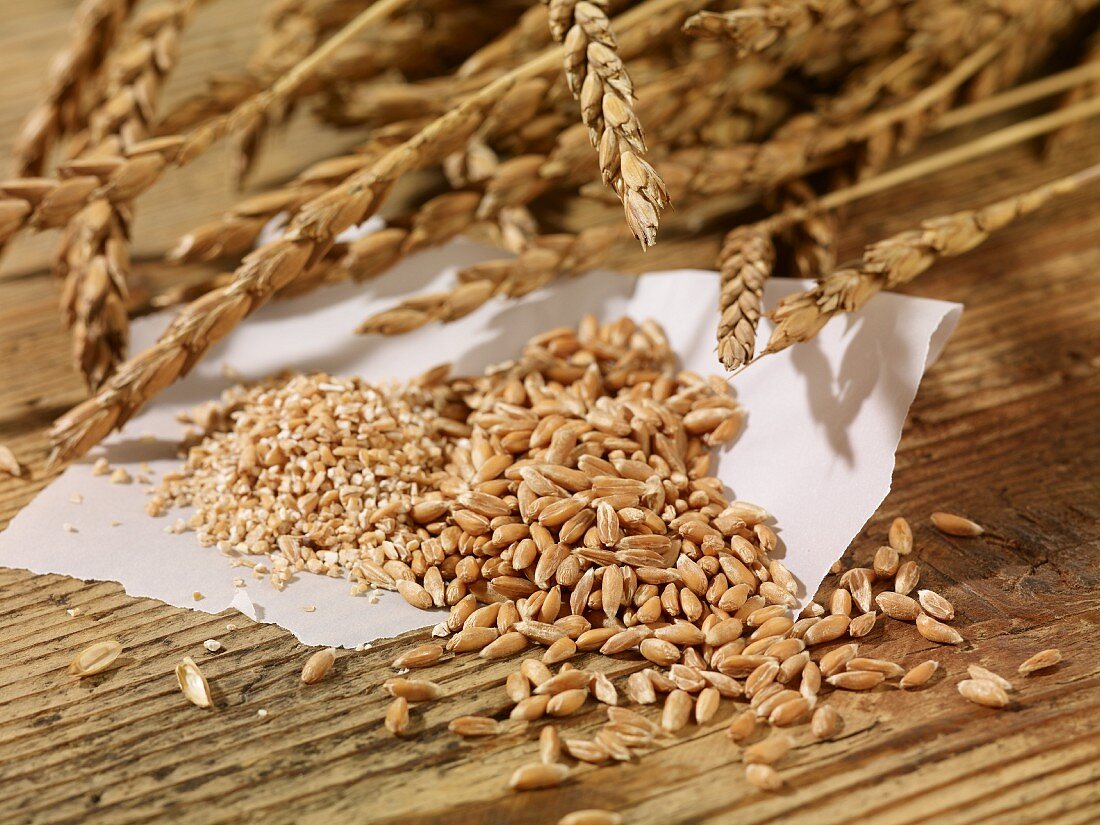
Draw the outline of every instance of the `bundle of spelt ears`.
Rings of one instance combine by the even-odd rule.
[[[359,333],[395,334],[462,317],[490,300],[514,298],[654,245],[712,238],[721,285],[716,317],[718,359],[730,370],[814,335],[828,319],[914,277],[941,257],[960,254],[1015,218],[1096,177],[1092,168],[1023,194],[939,220],[868,246],[857,262],[836,263],[835,241],[846,203],[1022,141],[1043,137],[1048,152],[1066,144],[1084,121],[1100,113],[1095,0],[842,0],[818,4],[777,0],[484,0],[272,0],[265,5],[254,53],[236,74],[210,76],[202,90],[166,112],[158,106],[159,90],[188,50],[177,47],[185,26],[205,9],[203,0],[84,0],[43,95],[14,144],[14,177],[0,184],[0,244],[25,232],[64,229],[56,270],[63,279],[62,312],[72,330],[76,360],[94,394],[55,423],[55,461],[79,456],[191,368],[216,341],[272,296],[292,297],[327,282],[373,279],[404,257],[463,233],[502,247],[502,258],[462,269],[451,289],[411,297],[360,324]],[[236,205],[183,236],[166,257],[181,264],[217,262],[223,273],[198,282],[186,274],[154,295],[130,296],[129,229],[136,200],[171,168],[185,166],[223,137],[236,140],[241,182],[290,115],[311,117],[319,129],[349,129],[362,136],[355,150],[311,165],[280,186],[244,193]],[[182,304],[179,315],[151,349],[129,356],[128,315],[142,307]],[[762,305],[766,279],[790,274],[817,279],[818,285],[771,308]],[[385,215],[386,228],[345,244],[336,236],[376,214]],[[757,321],[770,312],[776,324],[768,344],[757,346]],[[281,237],[254,249],[262,230],[274,220],[286,226]],[[1002,122],[945,142],[958,126],[983,124],[995,114]],[[1052,53],[1078,56],[1078,66],[1052,72]],[[934,133],[942,150],[920,151]],[[1006,126],[1005,115],[1033,106]]]

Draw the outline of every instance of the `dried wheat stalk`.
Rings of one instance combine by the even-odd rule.
[[[1083,124],[1073,124],[1050,134],[1045,138],[1043,148],[1045,153],[1049,154],[1057,152],[1063,147],[1080,135],[1083,129]],[[1058,105],[1064,108],[1072,106],[1091,97],[1100,96],[1100,79],[1096,79],[1091,82],[1074,87],[1064,94]],[[1100,30],[1091,36],[1086,46],[1085,52],[1082,58],[1082,64],[1100,67]]]
[[[85,114],[82,103],[82,97],[88,85],[94,85],[99,76],[121,28],[137,0],[84,0],[75,12],[74,25],[66,47],[53,58],[50,68],[49,88],[44,99],[25,120],[13,146],[14,174],[21,177],[37,176],[43,173],[51,152],[59,139],[83,127]]]
[[[462,143],[478,128],[497,101],[518,82],[550,72],[563,55],[560,48],[550,49],[483,87],[409,140],[392,149],[371,166],[306,204],[281,238],[258,249],[244,260],[230,285],[216,290],[184,308],[154,346],[124,363],[99,392],[56,421],[52,433],[55,448],[50,462],[56,463],[80,455],[140,409],[153,395],[182,376],[214,343],[279,290],[318,262],[332,246],[338,233],[365,220],[379,208],[393,183],[406,172],[438,161]],[[679,0],[649,0],[624,15],[627,26],[656,13],[684,14],[688,11]],[[374,13],[387,13],[404,0],[381,0],[355,19]]]
[[[784,298],[771,314],[776,325],[765,352],[777,352],[796,342],[809,340],[836,314],[858,310],[878,291],[894,288],[915,278],[942,258],[957,256],[981,244],[994,232],[1004,228],[1018,218],[1042,207],[1051,199],[1072,191],[1100,176],[1100,164],[1024,193],[1001,200],[976,210],[962,212],[924,222],[919,229],[903,232],[868,246],[859,260],[836,269],[811,290]]]
[[[718,357],[727,369],[733,370],[752,360],[755,350],[756,323],[760,315],[764,284],[770,276],[775,263],[775,247],[770,233],[758,227],[748,226],[735,228],[725,237],[718,260],[721,283],[719,300]]]
[[[550,30],[557,41],[564,44],[566,76],[571,90],[581,104],[582,120],[588,128],[591,142],[597,149],[603,181],[618,194],[623,203],[628,226],[644,248],[654,244],[661,210],[669,203],[667,191],[658,174],[645,160],[646,147],[640,122],[635,111],[633,86],[617,50],[617,45],[604,6],[588,0],[547,0]]]
[[[464,284],[456,290],[412,298],[367,320],[359,330],[366,333],[399,334],[433,321],[446,321],[466,314],[496,295],[512,294],[501,284],[532,283],[541,286],[557,278],[595,268],[603,258],[574,255],[556,255],[537,244],[524,263],[515,260],[493,261],[473,266],[459,275]],[[965,144],[879,175],[844,189],[831,192],[816,203],[785,212],[752,227],[770,237],[829,209],[834,209],[856,200],[1045,133],[1083,116],[1100,113],[1100,99],[1017,124]],[[574,236],[558,235],[549,242],[552,248],[567,248]],[[743,320],[737,317],[734,327],[740,326],[744,337],[741,346],[748,342],[747,317]],[[596,255],[608,255],[606,247],[597,247]],[[731,341],[726,346],[734,352],[737,345]],[[727,259],[732,259],[735,247],[730,247]],[[523,275],[528,268],[532,275]],[[610,254],[622,254],[620,249]]]
[[[543,287],[556,279],[596,268],[607,261],[614,248],[613,244],[623,233],[619,226],[606,226],[589,229],[575,235],[544,236],[537,238],[514,259],[487,262],[462,269],[458,276],[461,284],[450,290],[416,296],[368,318],[357,330],[358,334],[400,335],[434,322],[447,323],[463,317],[482,306],[494,296],[517,298]]]
[[[171,256],[185,262],[208,260],[245,251],[253,244],[263,226],[281,212],[292,218],[299,207],[312,197],[376,161],[380,151],[424,124],[415,118],[375,132],[370,142],[350,155],[321,162],[307,169],[285,188],[269,191],[243,201],[219,220],[196,228],[180,241]],[[483,192],[465,215],[465,226],[455,225],[460,215],[452,208],[447,208],[447,231],[434,233],[440,243],[479,220],[495,217],[503,209],[525,205],[556,186],[578,183],[588,178],[593,160],[582,123],[560,134],[554,147],[544,155],[524,154],[503,162],[480,163],[480,170],[464,184],[474,184]],[[656,133],[663,140],[673,140],[720,109],[725,97],[717,93],[730,79],[723,73],[716,74],[720,61],[701,61],[690,66],[665,72],[647,87],[647,100],[664,102],[644,107],[662,127]],[[499,102],[479,132],[481,139],[491,139],[509,123],[522,122],[536,113],[547,91],[547,81],[537,78],[515,85]],[[694,107],[693,117],[672,117],[671,104],[694,88],[707,105]],[[752,73],[747,77],[741,76],[735,88],[748,89],[766,85],[771,73]]]
[[[127,279],[129,270],[128,231],[131,215],[128,203],[95,200],[70,219],[59,250],[55,272],[64,279],[61,307],[73,333],[74,358],[89,387],[95,391],[125,357],[128,342]],[[102,103],[90,113],[83,159],[94,163],[104,156],[110,157],[145,137],[163,81],[175,65],[179,35],[197,5],[197,0],[173,0],[143,12],[135,22],[128,44],[109,66],[109,83]]]
[[[792,273],[795,277],[816,279],[833,269],[836,263],[836,244],[839,227],[839,215],[836,211],[827,213],[814,213],[789,228],[781,237],[789,251]],[[780,212],[796,205],[812,202],[817,196],[812,187],[803,180],[795,180],[780,189]],[[837,171],[831,175],[834,182],[833,189],[840,189],[850,179],[846,171]]]
[[[391,68],[399,69],[407,78],[445,72],[450,61],[483,44],[521,7],[515,0],[490,0],[470,6],[427,3],[423,11],[431,13],[430,23],[422,19],[392,21],[377,37],[344,50],[343,54],[284,99],[281,106],[259,113],[239,135],[238,180],[243,180],[253,165],[266,131],[284,121],[300,97],[325,89],[333,95],[332,83],[353,81],[371,77]],[[359,8],[342,0],[312,1],[295,0],[274,9],[268,32],[249,61],[250,73],[262,87],[292,68],[312,52],[327,32],[345,25]],[[453,79],[447,77],[439,86],[446,101],[460,93]],[[377,84],[372,84],[373,94],[378,95]]]
[[[518,19],[515,25],[498,38],[482,47],[466,58],[456,70],[457,77],[468,77],[482,74],[490,70],[511,68],[525,60],[527,56],[542,50],[552,42],[548,26],[548,17],[546,7],[540,3],[529,7]]]
[[[697,147],[674,153],[664,165],[670,169],[671,191],[676,198],[721,194],[745,187],[769,189],[807,174],[837,154],[865,144],[915,118],[927,118],[927,113],[952,97],[960,87],[998,53],[1002,45],[993,41],[980,49],[912,97],[892,106],[872,112],[850,123],[833,124],[828,117],[812,114],[792,118],[767,141],[746,143],[732,147]]]
[[[410,0],[380,0],[369,7],[307,58],[269,87],[247,99],[227,114],[213,118],[187,134],[150,138],[126,147],[116,156],[78,159],[63,165],[64,179],[19,179],[0,183],[0,245],[21,231],[28,228],[37,230],[62,226],[91,201],[99,199],[125,203],[132,200],[155,184],[168,168],[184,166],[196,159],[216,141],[254,121],[258,113],[279,106],[357,34],[402,8]]]
[[[334,0],[286,0],[274,4],[266,9],[263,31],[259,42],[248,60],[247,73],[258,89],[266,88],[313,53],[328,34],[345,26],[357,13],[356,5]],[[293,109],[299,86],[295,93],[280,97],[277,104],[255,111],[236,131],[237,150],[235,172],[238,183],[244,180],[254,163],[268,129],[282,124]]]

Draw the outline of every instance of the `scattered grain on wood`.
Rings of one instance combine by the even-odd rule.
[[[982,526],[962,516],[943,512],[934,512],[931,517],[933,525],[942,532],[949,535],[961,537],[972,537],[980,535],[984,532]]]
[[[1040,651],[1027,659],[1019,666],[1018,672],[1022,675],[1028,675],[1036,671],[1052,667],[1062,661],[1062,654],[1058,649],[1052,648]]]
[[[68,672],[72,675],[82,678],[101,673],[110,667],[120,655],[122,648],[121,644],[115,640],[105,640],[95,643],[78,652],[69,665]]]
[[[970,702],[987,707],[999,709],[1003,708],[1010,704],[1010,698],[1005,690],[998,684],[986,679],[967,679],[958,683],[957,688],[960,694]]]
[[[184,696],[193,704],[202,708],[212,707],[213,702],[208,682],[205,676],[195,662],[189,657],[184,657],[175,669],[177,682]]]
[[[327,648],[316,652],[309,657],[302,669],[300,677],[301,681],[306,684],[314,684],[321,681],[333,667],[336,657],[336,652],[334,648]]]

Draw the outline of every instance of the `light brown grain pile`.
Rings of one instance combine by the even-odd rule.
[[[206,437],[189,449],[186,462],[179,472],[166,474],[150,502],[150,512],[161,513],[167,505],[195,507],[188,522],[204,546],[217,545],[227,553],[270,555],[272,581],[280,586],[297,570],[393,585],[385,567],[400,565],[398,576],[425,558],[424,542],[447,508],[441,488],[459,483],[448,467],[456,438],[470,432],[461,419],[466,409],[448,387],[425,380],[406,385],[372,385],[363,381],[316,374],[270,379],[252,387],[228,390],[221,402],[196,409],[186,419],[203,427]]]
[[[442,368],[412,384],[379,386],[326,376],[285,377],[229,392],[223,401],[190,414],[208,433],[190,452],[183,471],[165,477],[161,499],[198,507],[192,523],[204,543],[220,542],[226,551],[271,555],[273,581],[280,587],[295,570],[350,577],[359,591],[375,587],[396,590],[414,606],[450,608],[436,634],[447,641],[425,643],[397,658],[395,669],[429,668],[467,651],[491,660],[527,655],[505,683],[510,708],[498,717],[455,718],[452,733],[473,738],[511,732],[542,719],[565,719],[603,705],[608,719],[584,733],[540,737],[543,764],[522,766],[511,779],[514,789],[548,787],[569,778],[566,758],[593,764],[631,759],[692,725],[729,724],[729,738],[745,747],[746,779],[764,791],[784,784],[776,769],[793,745],[786,732],[758,737],[759,729],[809,727],[817,740],[840,732],[844,720],[821,703],[831,690],[869,691],[888,684],[920,690],[937,672],[935,659],[915,667],[860,654],[860,643],[884,614],[896,629],[904,623],[934,643],[961,645],[952,603],[928,588],[910,597],[920,578],[908,522],[896,519],[872,566],[842,570],[827,607],[814,603],[798,614],[798,582],[773,554],[779,543],[768,512],[756,504],[730,499],[711,470],[712,448],[735,439],[744,416],[726,381],[680,370],[658,324],[625,319],[602,325],[589,316],[576,328],[556,328],[531,338],[519,357],[471,378],[448,378]],[[392,698],[385,727],[397,736],[416,735],[419,703],[445,699],[445,688],[430,680],[401,678],[382,685]],[[958,688],[965,698],[992,707],[1005,706],[997,675],[979,667]],[[658,720],[623,706],[662,705]],[[722,717],[732,702],[746,707],[731,723]]]

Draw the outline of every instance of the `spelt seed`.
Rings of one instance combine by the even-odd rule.
[[[628,677],[627,682],[627,693],[631,700],[638,704],[652,704],[656,702],[656,694],[652,682],[644,672],[635,672]]]
[[[979,665],[972,664],[966,669],[972,680],[986,680],[992,682],[1000,687],[1007,692],[1012,692],[1014,689],[1013,685],[1006,679],[991,671]]]
[[[880,546],[876,552],[873,563],[873,568],[876,574],[883,578],[893,577],[897,573],[900,563],[899,553],[896,549],[890,546]]]
[[[804,667],[801,674],[800,693],[805,697],[809,699],[815,698],[820,691],[822,672],[818,664],[809,660]]]
[[[564,740],[564,746],[567,753],[575,759],[592,764],[599,764],[607,761],[611,757],[602,744],[589,740],[571,738]]]
[[[695,720],[698,725],[704,725],[711,721],[717,712],[721,701],[721,696],[717,689],[709,687],[702,690],[697,697],[695,708]]]
[[[533,692],[538,695],[555,695],[569,690],[586,689],[591,676],[585,671],[573,669],[567,670],[563,667],[562,671],[538,683]]]
[[[561,740],[556,728],[552,725],[548,725],[540,731],[539,742],[539,748],[540,760],[546,764],[551,764],[559,761],[561,754]]]
[[[496,720],[488,717],[474,716],[463,716],[452,720],[448,725],[448,731],[465,738],[499,735],[501,729],[500,723]]]
[[[775,690],[768,689],[758,694],[751,700],[750,705],[761,719],[768,719],[774,710],[784,703],[797,699],[803,698],[799,692],[793,690],[780,688],[779,684],[774,686]]]
[[[902,517],[898,517],[893,520],[889,530],[889,544],[899,555],[907,555],[912,552],[913,546],[913,539],[911,527],[907,521]]]
[[[771,792],[777,791],[782,788],[783,782],[777,771],[768,764],[747,764],[745,771],[746,780],[751,784],[759,789]]]
[[[656,638],[648,638],[641,641],[639,650],[643,657],[658,665],[669,666],[679,661],[681,652],[673,643]]]
[[[670,733],[676,733],[687,725],[692,711],[693,704],[690,694],[680,689],[676,689],[669,693],[664,705],[661,724],[662,728]]]
[[[618,693],[610,679],[604,673],[593,673],[589,688],[598,701],[604,704],[613,706],[617,704],[618,700]]]
[[[430,609],[434,604],[432,597],[424,587],[413,581],[401,579],[396,582],[396,588],[399,594],[412,606],[424,610]]]
[[[802,638],[808,646],[825,643],[840,638],[848,629],[850,622],[848,616],[832,615],[823,618],[809,629]]]
[[[778,682],[785,684],[789,682],[797,675],[803,672],[805,668],[810,662],[810,657],[809,652],[804,650],[783,660],[779,668],[779,672],[776,678]]]
[[[428,666],[438,661],[442,658],[444,650],[441,645],[434,643],[429,643],[418,646],[403,654],[393,661],[391,667],[398,670],[419,668]]]
[[[821,706],[814,711],[811,723],[811,732],[816,739],[821,740],[830,738],[838,732],[842,724],[842,720],[839,714],[830,706]]]
[[[835,687],[847,690],[870,690],[882,683],[886,677],[883,673],[875,671],[847,671],[827,677],[826,681]]]
[[[625,743],[622,737],[608,726],[605,725],[595,736],[595,741],[606,749],[609,756],[617,761],[625,762],[630,761],[633,757],[629,747]]]
[[[785,734],[775,734],[771,736],[745,748],[742,754],[742,761],[747,764],[766,764],[771,765],[780,761],[790,750],[793,746],[793,740]]]
[[[899,686],[904,689],[912,689],[924,686],[930,680],[937,670],[939,666],[938,661],[932,660],[928,660],[911,668],[900,680]]]
[[[943,512],[934,512],[931,517],[934,526],[940,531],[949,535],[963,537],[971,537],[980,535],[985,531],[979,524],[960,516]]]
[[[447,650],[457,653],[479,651],[497,639],[499,634],[495,627],[468,627],[460,631],[450,638],[446,646]]]
[[[747,678],[744,687],[745,691],[745,695],[751,699],[755,695],[773,683],[779,672],[779,664],[774,661],[767,661],[756,668]]]
[[[848,634],[854,638],[860,638],[869,634],[874,628],[877,617],[876,611],[870,611],[857,617],[850,622],[848,630]]]
[[[931,641],[943,644],[961,644],[965,639],[954,629],[922,613],[916,618],[916,625],[919,633],[925,638]]]
[[[876,596],[876,603],[883,612],[892,618],[904,621],[915,621],[922,611],[917,601],[909,597],[895,592],[883,591]]]
[[[577,646],[575,642],[567,636],[565,636],[552,643],[542,655],[542,661],[548,665],[563,662],[575,656],[577,652]]]
[[[1018,672],[1022,675],[1028,675],[1036,671],[1052,667],[1058,664],[1062,659],[1061,652],[1057,649],[1044,649],[1030,657],[1019,666]]]
[[[954,609],[952,604],[948,600],[931,590],[924,589],[917,592],[920,605],[926,613],[936,619],[944,621],[951,621],[954,617]]]
[[[891,661],[873,658],[857,657],[848,661],[844,667],[849,671],[876,671],[884,674],[886,678],[899,678],[905,675],[906,671],[903,667]]]
[[[850,576],[847,586],[855,603],[863,613],[870,612],[872,603],[872,579],[865,569],[857,568],[847,572]]]
[[[1011,701],[1006,691],[997,683],[984,679],[967,679],[958,683],[957,688],[960,694],[970,702],[987,707],[1000,709],[1006,707]]]
[[[822,656],[818,664],[822,675],[828,677],[843,671],[850,660],[856,656],[858,649],[858,643],[849,643],[836,648]]]
[[[522,791],[556,787],[562,784],[568,777],[570,772],[567,766],[560,764],[529,763],[518,768],[512,773],[508,784],[513,790]]]
[[[850,616],[852,609],[852,603],[851,594],[846,590],[842,589],[838,589],[833,591],[829,601],[829,614],[836,615]]]
[[[389,706],[385,715],[384,725],[387,730],[395,736],[403,736],[407,731],[410,720],[409,708],[408,701],[403,697],[397,696]]]
[[[201,708],[211,707],[213,703],[208,682],[199,668],[190,657],[184,657],[175,670],[177,681],[184,696],[193,704]]]
[[[393,697],[400,697],[412,702],[432,701],[443,695],[443,688],[436,683],[427,680],[415,679],[408,679],[399,677],[390,679],[383,683],[383,688]]]
[[[578,711],[585,702],[589,692],[585,689],[570,689],[552,695],[546,709],[550,716],[568,716]]]
[[[740,742],[745,740],[752,736],[755,731],[757,722],[756,714],[750,710],[745,710],[733,719],[727,729],[727,736],[735,742]]]
[[[538,660],[527,658],[522,661],[520,671],[525,678],[536,688],[552,678],[553,675],[547,666]]]
[[[514,703],[518,703],[530,696],[530,681],[521,673],[515,672],[508,675],[505,685],[506,692],[510,700]]]
[[[0,474],[4,474],[14,478],[22,478],[24,471],[23,466],[16,458],[12,450],[5,445],[0,444]]]
[[[68,669],[69,673],[80,678],[97,674],[102,672],[109,668],[119,656],[122,650],[121,644],[114,640],[105,640],[93,644],[85,648],[76,655],[71,662]]]
[[[567,814],[558,820],[558,825],[622,825],[624,820],[620,814],[602,809],[583,809]]]
[[[551,697],[547,695],[533,695],[524,699],[517,703],[510,713],[510,718],[514,720],[529,721],[533,721],[540,718],[545,715]]]
[[[332,668],[335,662],[335,648],[326,648],[311,655],[303,667],[300,678],[304,684],[314,684],[322,680]]]
[[[606,710],[608,718],[611,723],[637,728],[652,735],[660,733],[661,729],[658,725],[639,713],[627,708],[609,706]]]
[[[906,595],[914,589],[919,581],[919,569],[915,561],[904,561],[899,566],[897,573],[895,577],[894,590],[898,595]]]
[[[521,632],[511,631],[499,636],[479,651],[479,657],[487,659],[498,659],[510,657],[526,649],[528,645],[528,640]]]
[[[805,696],[799,696],[780,704],[771,711],[768,717],[769,724],[775,727],[787,727],[802,723],[809,718],[813,708],[810,701]]]

